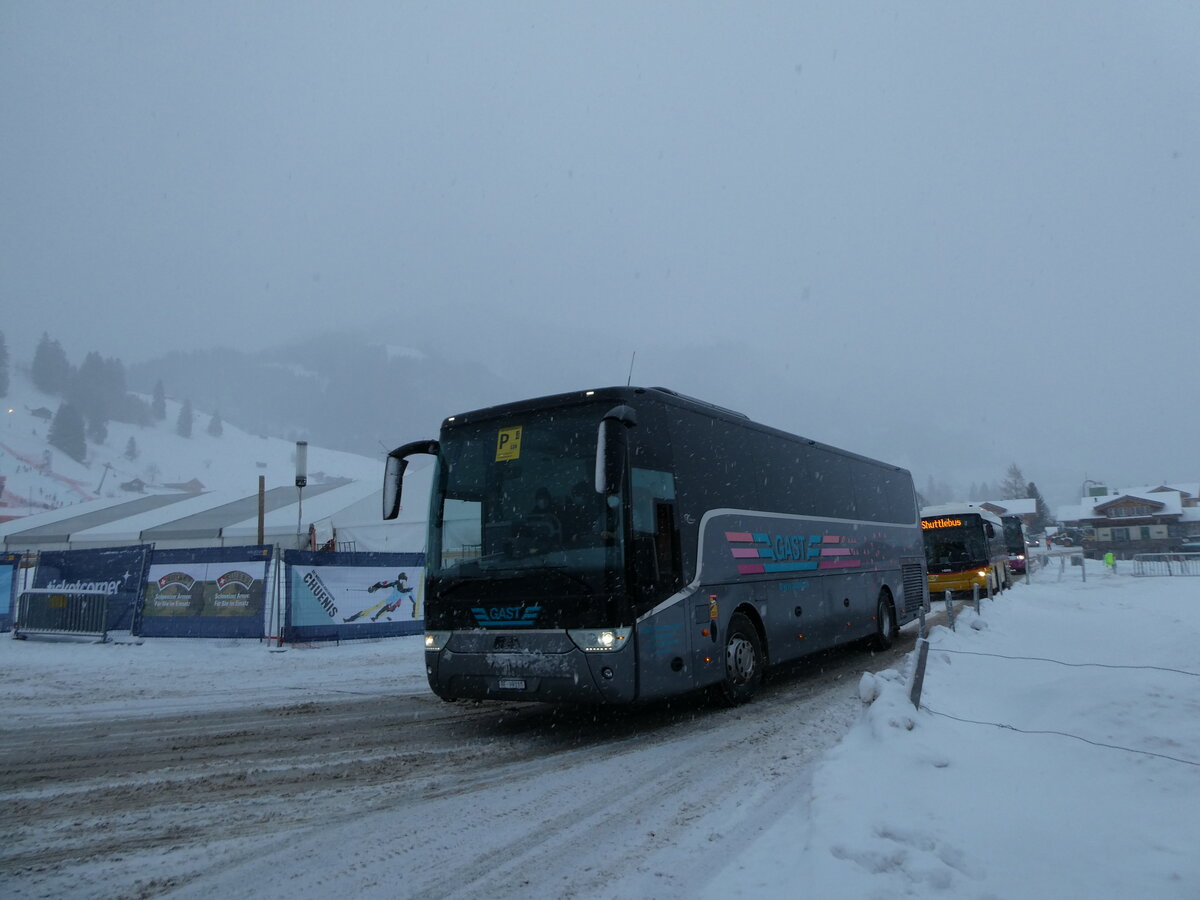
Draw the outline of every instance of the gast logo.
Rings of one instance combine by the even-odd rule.
[[[540,606],[523,607],[519,606],[514,607],[472,608],[472,612],[476,620],[481,627],[529,627],[535,624],[541,610]]]

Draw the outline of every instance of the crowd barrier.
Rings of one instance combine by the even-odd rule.
[[[12,628],[14,637],[19,638],[31,635],[60,636],[96,636],[102,641],[107,640],[108,627],[109,593],[102,590],[85,590],[27,589],[18,595],[17,609]]]
[[[1134,576],[1200,576],[1200,553],[1147,553],[1145,554],[1135,554],[1132,561]]]

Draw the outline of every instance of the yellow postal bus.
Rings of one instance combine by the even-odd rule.
[[[985,509],[969,504],[947,504],[922,508],[921,519],[930,595],[934,599],[948,589],[957,592],[970,592],[977,584],[983,593],[990,587],[993,594],[1008,588],[1012,582],[1003,523],[1000,518]]]

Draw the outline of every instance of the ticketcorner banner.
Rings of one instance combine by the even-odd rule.
[[[167,550],[154,550],[145,584],[137,632],[141,636],[160,637],[208,637],[263,638],[265,634],[264,616],[267,578],[272,551],[268,545],[235,547]]]
[[[39,553],[32,588],[61,590],[66,593],[76,590],[103,590],[107,595],[107,631],[133,630],[151,548],[150,544],[127,547],[45,551]]]
[[[424,565],[424,553],[336,553],[287,550],[283,555],[286,568],[286,597],[283,635],[284,641],[338,640],[416,634],[423,631]]]

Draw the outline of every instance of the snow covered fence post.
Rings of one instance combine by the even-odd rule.
[[[952,630],[955,630],[954,613],[952,593],[951,589],[946,589],[944,593],[944,597],[947,613],[948,621]]]
[[[915,708],[919,709],[924,676],[929,646],[927,640],[921,639],[917,663],[912,686],[910,690],[910,699]]]
[[[926,605],[923,601],[919,606],[919,639],[926,639],[928,635],[926,623]]]
[[[977,584],[973,586],[973,602],[974,608],[977,614],[981,614],[981,601],[979,585]],[[988,595],[990,600],[992,597],[989,583]]]

